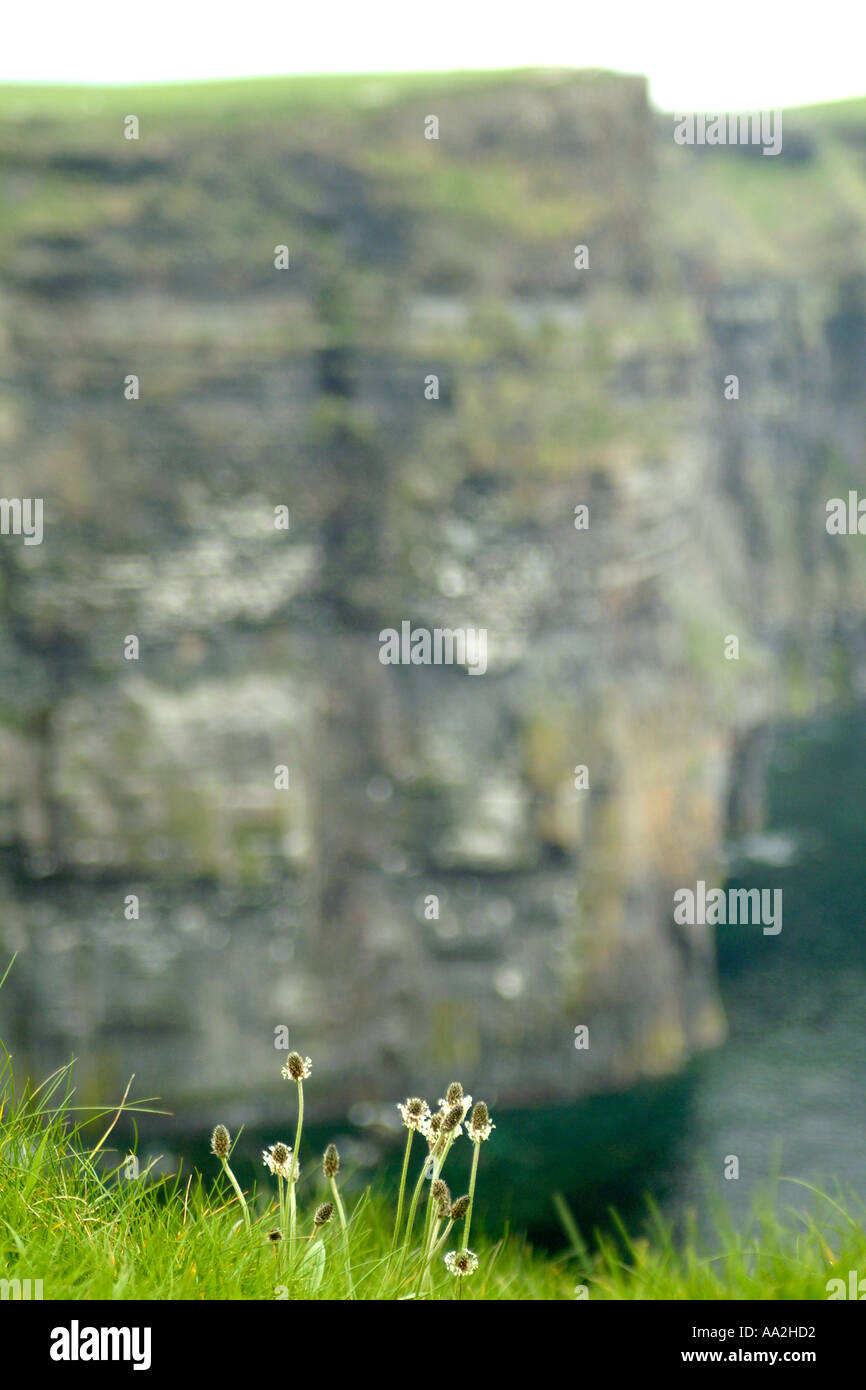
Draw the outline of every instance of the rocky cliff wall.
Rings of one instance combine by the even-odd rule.
[[[122,96],[90,96],[86,111],[6,117],[0,125],[5,230],[0,255],[2,493],[44,499],[44,543],[0,537],[0,940],[20,955],[0,1002],[7,1041],[37,1067],[78,1053],[86,1092],[128,1075],[180,1107],[205,1094],[275,1096],[274,1028],[315,1057],[324,1107],[433,1087],[455,1069],[507,1103],[574,1097],[672,1071],[723,1036],[710,931],[673,925],[672,891],[718,872],[730,817],[754,816],[761,794],[760,731],[774,718],[863,692],[864,571],[855,539],[826,536],[823,504],[862,472],[863,408],[856,389],[866,333],[860,266],[851,258],[778,255],[757,195],[808,207],[814,179],[836,183],[842,157],[863,177],[862,147],[824,129],[773,161],[674,146],[641,81],[598,74],[532,75],[411,92],[374,82],[344,103],[141,107],[139,141],[123,139]],[[488,669],[380,664],[379,632],[413,627],[487,629]],[[845,200],[825,213],[827,246],[852,238]],[[589,1025],[590,1049],[574,1050],[575,1025]],[[727,374],[740,377],[740,399],[724,399]],[[727,635],[739,636],[740,660],[724,659]],[[289,247],[289,269],[274,268],[276,246]],[[428,115],[439,117],[439,140],[424,139]]]

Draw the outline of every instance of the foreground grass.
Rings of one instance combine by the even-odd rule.
[[[146,1173],[129,1180],[127,1157],[107,1157],[112,1133],[120,1116],[148,1109],[123,1103],[115,1112],[82,1115],[73,1109],[69,1067],[62,1069],[41,1086],[15,1095],[8,1056],[0,1072],[0,1280],[41,1280],[44,1299],[234,1300],[455,1298],[492,1300],[655,1299],[826,1299],[829,1278],[848,1280],[848,1270],[866,1272],[866,1241],[861,1214],[852,1215],[838,1202],[803,1185],[781,1182],[790,1205],[783,1208],[768,1199],[741,1231],[719,1214],[714,1241],[705,1245],[692,1226],[675,1241],[671,1228],[652,1210],[647,1234],[635,1240],[623,1230],[587,1251],[563,1201],[555,1196],[569,1248],[556,1258],[535,1252],[522,1237],[507,1233],[495,1243],[478,1235],[473,1242],[480,1264],[472,1278],[454,1279],[437,1257],[428,1283],[421,1283],[417,1251],[411,1250],[400,1275],[401,1249],[390,1253],[394,1201],[370,1189],[346,1201],[347,1239],[334,1218],[313,1239],[313,1209],[330,1195],[321,1167],[306,1157],[295,1258],[290,1262],[288,1240],[273,1241],[269,1234],[280,1224],[277,1204],[269,1190],[246,1194],[251,1222],[247,1228],[239,1201],[216,1159],[217,1179],[196,1175],[149,1181]]]

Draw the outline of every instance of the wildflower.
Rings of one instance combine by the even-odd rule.
[[[467,1133],[473,1145],[473,1156],[470,1177],[468,1198],[463,1235],[464,1250],[468,1247],[478,1167],[482,1141],[487,1140],[494,1126],[490,1120],[487,1105],[479,1100],[475,1107],[467,1127]]]
[[[490,1120],[487,1105],[480,1100],[475,1105],[469,1122],[467,1126],[467,1133],[470,1140],[476,1144],[488,1140],[495,1125]]]
[[[468,1194],[460,1197],[452,1204],[449,1215],[451,1221],[458,1221],[464,1217],[469,1208],[470,1202],[470,1198]]]
[[[298,1114],[293,1157],[291,1166],[286,1176],[288,1180],[290,1257],[294,1258],[296,1238],[297,1218],[295,1185],[298,1175],[298,1163],[304,1116],[304,1104],[303,1081],[311,1075],[311,1059],[293,1051],[288,1054],[286,1062],[282,1069],[283,1077],[296,1082],[298,1098]]]
[[[438,1204],[438,1219],[447,1219],[450,1211],[451,1203],[450,1192],[446,1183],[440,1178],[433,1181],[431,1189],[431,1196],[434,1203]]]
[[[263,1161],[272,1174],[289,1181],[291,1174],[291,1164],[292,1150],[284,1143],[278,1142],[263,1151]]]
[[[423,1133],[430,1115],[430,1111],[428,1103],[419,1097],[407,1098],[406,1103],[398,1103],[396,1108],[400,1111],[404,1124],[408,1129],[418,1131]]]
[[[398,1103],[396,1108],[400,1111],[404,1125],[408,1129],[398,1196],[397,1211],[391,1245],[392,1254],[396,1248],[403,1215],[405,1191],[411,1150],[415,1132],[421,1133],[425,1138],[429,1138],[428,1131],[431,1117],[428,1103],[420,1097],[408,1097],[404,1103]],[[417,1191],[411,1209],[413,1218],[417,1197]]]
[[[469,1249],[456,1252],[449,1252],[445,1257],[445,1263],[449,1273],[458,1278],[462,1278],[474,1273],[478,1266],[478,1257]]]
[[[443,1121],[443,1117],[442,1113],[438,1112],[429,1116],[422,1132],[427,1139],[431,1150],[434,1148],[441,1135]]]
[[[282,1230],[275,1228],[267,1233],[267,1239],[273,1250],[275,1259],[279,1265],[280,1253],[279,1245],[283,1238]]]
[[[461,1133],[460,1126],[466,1112],[466,1104],[471,1104],[471,1098],[462,1098],[462,1086],[458,1083],[452,1083],[448,1088],[448,1094],[456,1097],[458,1089],[461,1097],[449,1108],[445,1108],[447,1100],[440,1100],[440,1111],[426,1116],[422,1123],[421,1132],[428,1142],[429,1152],[422,1166],[411,1200],[406,1226],[405,1239],[397,1273],[398,1285],[402,1274],[410,1242],[414,1219],[420,1194],[425,1181],[432,1178],[434,1184],[439,1178],[439,1173],[452,1141]],[[396,1247],[401,1225],[404,1189],[409,1157],[409,1149],[414,1131],[410,1129],[407,1139],[394,1233],[392,1240],[392,1252]],[[429,1236],[429,1230],[424,1238],[426,1248]],[[431,1209],[428,1205],[428,1220]]]
[[[428,1128],[428,1140],[433,1161],[438,1160],[440,1168],[451,1145],[462,1133],[461,1123],[465,1117],[465,1110],[463,1100],[454,1105],[444,1113],[439,1112],[438,1116],[430,1119],[438,1118],[438,1126]]]
[[[228,1130],[223,1124],[218,1124],[213,1131],[211,1141],[211,1152],[220,1159],[224,1159],[228,1157],[230,1148],[230,1135]]]
[[[455,1082],[450,1084],[447,1090],[445,1099],[440,1099],[440,1112],[446,1132],[453,1132],[453,1138],[459,1138],[462,1133],[462,1123],[472,1104],[472,1095],[464,1095],[460,1083]],[[459,1118],[449,1126],[447,1122],[453,1115],[455,1111],[459,1111]]]
[[[333,1200],[333,1206],[336,1210],[343,1237],[343,1246],[346,1269],[347,1285],[350,1298],[354,1298],[354,1291],[351,1270],[347,1226],[345,1212],[338,1188],[336,1177],[340,1167],[340,1158],[336,1145],[331,1143],[327,1146],[323,1159],[323,1173],[329,1184]]]
[[[314,1224],[317,1228],[325,1225],[331,1220],[334,1209],[334,1204],[330,1201],[326,1201],[317,1208],[314,1217]]]
[[[224,1172],[233,1187],[243,1212],[244,1220],[247,1230],[251,1229],[248,1208],[242,1191],[228,1161],[231,1141],[228,1129],[223,1124],[218,1124],[213,1130],[211,1140],[211,1151],[220,1160]]]
[[[311,1061],[310,1057],[302,1058],[298,1052],[291,1052],[288,1056],[285,1064],[282,1069],[282,1076],[285,1078],[299,1082],[310,1077],[311,1071]]]
[[[459,1103],[452,1106],[443,1117],[442,1122],[442,1128],[443,1134],[449,1135],[456,1130],[456,1138],[461,1132],[460,1126],[465,1114],[463,1104]]]

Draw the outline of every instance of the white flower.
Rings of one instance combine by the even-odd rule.
[[[398,1103],[396,1108],[400,1111],[404,1125],[409,1129],[425,1134],[430,1114],[429,1104],[420,1098],[407,1098],[406,1103]]]
[[[292,1150],[284,1143],[278,1142],[269,1146],[269,1148],[263,1151],[263,1162],[269,1169],[272,1175],[276,1175],[286,1180],[291,1177],[291,1168]]]
[[[447,1110],[457,1103],[461,1103],[466,1098],[471,1104],[471,1097],[464,1097],[462,1084],[458,1082],[452,1082],[447,1089],[445,1098],[440,1098],[438,1103],[441,1109]]]
[[[451,1251],[444,1257],[446,1266],[450,1274],[461,1279],[473,1273],[478,1267],[478,1257],[470,1249],[457,1252]]]
[[[482,1102],[477,1102],[467,1125],[467,1134],[472,1143],[479,1143],[488,1139],[495,1125],[491,1122],[486,1104]]]
[[[304,1079],[308,1079],[311,1074],[311,1057],[302,1058],[297,1052],[291,1052],[287,1058],[287,1063],[281,1068],[281,1074],[285,1079],[299,1082]]]
[[[437,1112],[428,1116],[424,1122],[421,1132],[426,1139],[432,1151],[441,1136],[442,1130],[442,1117],[441,1112]]]

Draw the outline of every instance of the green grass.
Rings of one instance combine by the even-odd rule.
[[[518,68],[441,71],[283,75],[177,82],[126,84],[34,83],[0,82],[0,116],[18,118],[50,114],[61,116],[98,108],[101,104],[117,101],[128,110],[136,110],[136,103],[149,110],[178,115],[223,109],[260,115],[272,110],[370,106],[395,102],[407,97],[450,93],[512,83],[540,85],[566,82],[576,79],[602,81],[617,73],[577,68]],[[785,109],[785,113],[829,123],[866,122],[866,96]]]
[[[866,96],[819,103],[796,108],[797,114],[816,121],[845,124],[850,123],[866,124]]]
[[[497,69],[439,72],[299,75],[123,85],[39,84],[0,83],[0,118],[14,120],[49,117],[80,121],[113,113],[134,113],[182,124],[186,122],[231,123],[306,112],[345,113],[392,105],[408,98],[444,95],[513,83],[541,83],[570,79],[577,75],[569,70]]]
[[[523,68],[442,71],[284,75],[177,82],[125,84],[34,83],[0,82],[0,119],[15,121],[50,118],[81,122],[110,113],[142,113],[180,123],[205,119],[209,124],[297,113],[344,113],[394,105],[407,99],[445,96],[508,85],[547,86],[577,81],[601,83],[623,77],[615,72],[582,68],[529,67]],[[812,123],[845,126],[866,123],[866,96],[787,109],[783,115]]]
[[[783,1209],[767,1195],[742,1230],[716,1212],[716,1234],[709,1243],[700,1238],[694,1217],[678,1235],[652,1206],[646,1232],[635,1239],[622,1228],[586,1247],[562,1198],[552,1195],[562,1220],[564,1251],[555,1256],[537,1252],[517,1233],[472,1240],[480,1264],[471,1278],[455,1280],[437,1256],[429,1282],[421,1282],[416,1240],[391,1252],[395,1197],[377,1188],[343,1192],[348,1220],[346,1242],[335,1215],[312,1243],[313,1211],[330,1193],[318,1159],[305,1151],[299,1191],[298,1241],[292,1262],[287,1238],[274,1245],[268,1236],[281,1219],[268,1174],[257,1192],[248,1192],[250,1226],[216,1157],[210,1174],[126,1177],[127,1155],[110,1149],[117,1122],[151,1109],[126,1099],[112,1111],[82,1111],[75,1108],[71,1066],[60,1069],[39,1087],[14,1088],[10,1057],[5,1052],[0,1074],[0,1280],[41,1280],[45,1300],[447,1299],[548,1300],[827,1299],[827,1280],[866,1270],[866,1239],[862,1218],[806,1185],[782,1179],[779,1189],[790,1201]],[[416,1135],[415,1158],[427,1147]],[[410,1186],[420,1165],[412,1163]]]

